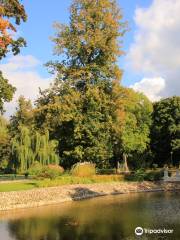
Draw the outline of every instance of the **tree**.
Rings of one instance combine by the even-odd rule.
[[[154,102],[153,109],[153,116],[152,114],[153,122],[151,132],[151,144],[152,150],[155,156],[154,157],[154,162],[162,166],[165,164],[179,164],[180,148],[180,97],[176,96],[173,97],[167,98],[155,103]]]
[[[70,9],[70,22],[69,26],[56,23],[55,26],[57,30],[56,37],[52,39],[55,43],[55,53],[59,55],[63,53],[65,54],[65,58],[62,62],[49,63],[49,66],[53,67],[56,72],[58,73],[59,81],[69,81],[79,89],[83,89],[88,84],[95,84],[100,81],[120,80],[122,72],[116,64],[117,58],[123,54],[119,39],[124,35],[126,28],[126,24],[122,20],[122,15],[121,11],[114,0],[74,0]]]
[[[18,107],[17,105],[15,114],[10,117],[10,128],[11,136],[15,136],[19,130],[19,126],[23,125],[31,129],[33,128],[33,119],[34,111],[32,105],[31,100],[26,100],[24,96],[20,96],[18,100]]]
[[[0,0],[0,59],[6,56],[6,55],[10,48],[14,55],[18,54],[20,50],[20,47],[25,46],[26,44],[25,40],[21,37],[17,39],[13,39],[13,34],[12,36],[11,32],[16,32],[16,28],[15,25],[19,25],[22,21],[26,21],[27,17],[24,8],[22,4],[20,4],[19,0]],[[11,19],[15,20],[15,24],[14,24],[10,21]]]
[[[59,151],[62,165],[67,168],[71,167],[75,162],[91,161],[95,163],[100,167],[108,165],[109,158],[112,157],[111,134],[111,127],[112,123],[110,114],[111,110],[110,100],[110,96],[105,93],[102,89],[97,86],[93,86],[90,90],[90,88],[83,94],[72,88],[67,89],[66,94],[57,97],[52,89],[48,89],[47,96],[44,95],[38,99],[37,107],[35,111],[36,127],[49,130],[51,139],[55,139],[59,141]],[[50,103],[46,104],[47,100]]]
[[[8,123],[1,115],[0,118],[0,168],[4,168],[7,167],[10,156],[10,136],[8,132]]]
[[[13,95],[16,89],[15,87],[14,87],[10,84],[9,84],[7,79],[3,78],[2,73],[0,70],[0,111],[1,115],[4,111],[3,106],[4,106],[4,102],[8,102],[12,100]]]
[[[132,89],[125,88],[115,85],[114,90],[114,118],[115,116],[114,125],[114,141],[117,143],[114,146],[115,156],[118,161],[121,155],[123,156],[124,162],[127,167],[127,157],[132,155],[141,154],[146,150],[147,150],[150,142],[150,131],[151,123],[152,105],[150,101],[143,94],[134,92]]]
[[[43,135],[39,134],[38,132],[34,132],[30,130],[25,126],[21,125],[19,128],[19,134],[15,136],[12,140],[12,163],[13,167],[17,170],[17,169],[21,172],[27,171],[30,166],[36,161],[40,162],[42,165],[55,164],[59,164],[59,158],[57,154],[56,153],[57,142],[52,140],[51,142],[49,139],[49,135],[48,131]]]
[[[120,80],[122,72],[116,64],[117,58],[122,55],[121,46],[119,39],[124,35],[126,27],[122,20],[122,13],[114,0],[74,0],[70,12],[70,24],[67,26],[56,24],[57,33],[54,39],[55,44],[55,51],[57,55],[64,53],[65,57],[63,61],[51,62],[47,65],[55,71],[57,77],[53,85],[48,90],[41,92],[41,96],[37,101],[37,106],[35,115],[37,126],[47,128],[50,132],[50,137],[59,140],[59,150],[60,156],[63,160],[63,166],[69,167],[74,163],[80,161],[91,161],[96,163],[100,167],[108,166],[109,161],[112,156],[111,131],[112,122],[111,111],[111,98],[113,85],[113,81]]]
[[[0,0],[0,60],[10,51],[15,55],[16,55],[20,52],[20,48],[24,46],[26,46],[26,44],[25,40],[21,37],[17,39],[14,38],[12,33],[16,32],[16,28],[15,25],[20,25],[21,21],[26,21],[27,17],[24,8],[22,4],[20,4],[19,0]],[[3,108],[4,102],[8,102],[11,101],[16,88],[11,85],[8,81],[8,80],[4,78],[1,71],[0,72],[0,110],[1,114],[4,110]]]

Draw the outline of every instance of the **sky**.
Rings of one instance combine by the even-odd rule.
[[[129,30],[126,34],[123,40],[124,41],[123,48],[126,54],[118,60],[118,65],[124,72],[122,80],[122,85],[130,87],[137,91],[143,92],[151,101],[156,101],[164,97],[168,97],[174,95],[179,95],[180,91],[180,84],[179,80],[180,72],[180,13],[180,0],[116,0],[122,9],[125,21],[129,22]],[[50,60],[54,59],[53,50],[53,44],[50,39],[54,34],[53,24],[55,21],[68,24],[69,20],[69,7],[72,1],[70,0],[30,0],[21,0],[25,7],[28,18],[27,22],[20,25],[16,34],[18,36],[23,36],[27,42],[27,47],[22,49],[20,54],[17,56],[8,55],[7,58],[0,62],[0,69],[13,85],[17,87],[16,93],[11,103],[6,104],[7,116],[11,115],[15,109],[18,97],[21,95],[33,100],[37,98],[39,87],[43,89],[47,88],[54,77],[49,74],[44,64]]]

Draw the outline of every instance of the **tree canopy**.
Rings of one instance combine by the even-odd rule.
[[[11,32],[16,32],[16,28],[14,24],[19,25],[22,21],[26,21],[27,17],[25,12],[24,7],[20,2],[19,0],[0,0],[0,59],[6,56],[7,52],[11,50],[12,51],[14,55],[18,54],[20,50],[20,47],[25,46],[26,42],[25,41],[22,37],[17,38],[19,39],[14,39],[13,34],[12,36]],[[12,20],[11,22],[12,19],[15,20],[15,24]]]
[[[168,98],[166,98],[156,103],[155,102],[153,107],[154,109],[152,117],[153,121],[151,133],[151,143],[152,149],[155,155],[155,161],[161,164],[161,165],[170,163],[173,164],[178,164],[180,153],[180,97],[176,96]]]
[[[16,89],[17,88],[13,87],[10,83],[9,85],[7,78],[6,80],[2,75],[2,72],[0,70],[0,113],[3,113],[4,110],[3,105],[4,107],[4,102],[8,102],[12,100],[13,95]]]

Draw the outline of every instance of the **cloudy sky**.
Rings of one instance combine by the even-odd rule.
[[[125,72],[121,83],[125,86],[129,86],[138,91],[144,92],[152,101],[156,101],[164,97],[175,95],[179,95],[180,91],[180,81],[179,83],[180,70],[180,0],[118,0],[119,5],[123,8],[124,19],[128,21],[130,30],[126,35],[124,39],[124,47],[126,54],[123,58],[119,59],[119,65]],[[28,46],[22,50],[20,55],[14,57],[10,55],[0,63],[0,69],[13,85],[17,87],[17,91],[12,102],[6,105],[7,115],[12,114],[15,108],[16,102],[19,95],[23,95],[28,98],[33,100],[37,97],[39,86],[43,89],[48,86],[53,77],[49,74],[44,66],[46,62],[54,58],[53,53],[53,45],[50,40],[50,36],[53,36],[54,31],[52,25],[54,21],[58,21],[62,23],[68,23],[69,19],[68,7],[70,6],[71,0],[55,0],[47,1],[41,0],[35,1],[23,0],[22,3],[24,4],[28,17],[28,21],[19,27],[17,34],[23,36],[27,41]]]

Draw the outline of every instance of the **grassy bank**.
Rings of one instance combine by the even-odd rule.
[[[97,175],[90,177],[74,177],[69,175],[65,175],[58,178],[52,180],[48,179],[40,180],[29,180],[17,182],[14,182],[13,180],[10,182],[6,182],[0,183],[0,192],[4,192],[15,191],[25,190],[42,187],[51,187],[64,185],[75,184],[86,184],[97,183],[116,182],[124,181],[123,176],[119,175]]]

